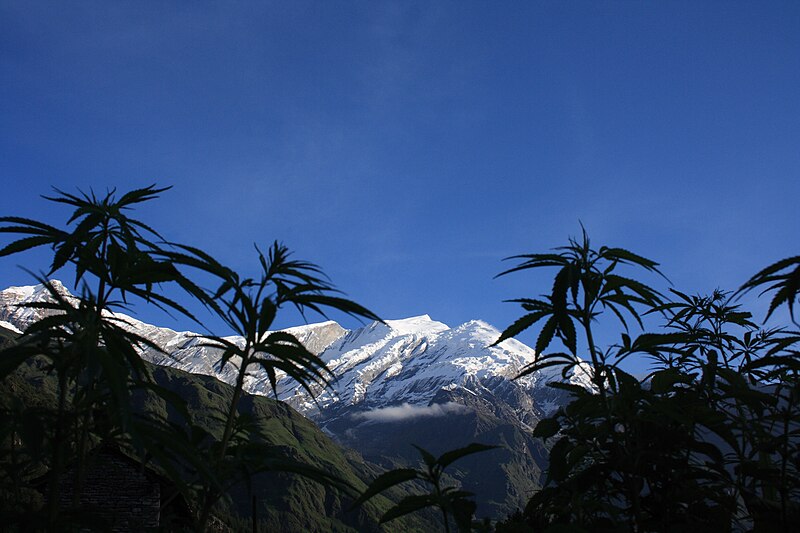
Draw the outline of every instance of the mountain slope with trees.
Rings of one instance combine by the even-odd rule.
[[[252,526],[252,498],[256,499],[259,531],[335,531],[339,532],[382,531],[429,531],[437,525],[426,516],[412,517],[387,529],[378,525],[379,516],[389,508],[391,501],[385,498],[375,504],[349,510],[355,494],[307,480],[298,475],[274,472],[264,472],[252,476],[249,482],[232,487],[215,513],[226,524],[235,529],[250,530]],[[340,447],[308,420],[285,404],[266,397],[246,395],[241,403],[240,414],[258,421],[251,438],[257,438],[262,445],[280,455],[325,470],[360,489],[366,487],[361,480],[376,476],[381,470],[378,466],[368,463],[358,454]],[[211,434],[219,436],[224,428],[220,416],[233,393],[232,387],[214,378],[188,373],[172,368],[153,366],[151,371],[155,383],[182,398],[192,419]],[[0,407],[5,415],[14,414],[17,419],[31,414],[32,410],[53,410],[57,396],[55,379],[44,370],[46,363],[40,358],[21,366],[0,384]],[[177,423],[181,422],[181,416],[159,395],[143,393],[134,395],[133,406],[136,411]],[[3,509],[6,518],[22,511],[11,495],[5,494]],[[0,327],[0,336],[10,344],[18,334]],[[36,465],[33,471],[34,480],[47,471],[44,465]],[[389,497],[396,500],[405,493],[398,491]]]

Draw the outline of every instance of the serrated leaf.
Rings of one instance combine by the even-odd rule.
[[[430,495],[412,495],[404,498],[395,506],[391,508],[381,517],[380,522],[382,524],[390,521],[405,515],[419,510],[428,507],[436,505],[437,501]]]
[[[470,443],[468,446],[446,452],[441,455],[435,462],[443,469],[455,461],[465,456],[486,451],[497,448],[499,446],[481,444],[479,443]]]
[[[413,469],[396,469],[380,475],[372,481],[362,494],[356,499],[350,507],[352,509],[362,504],[378,494],[392,487],[401,483],[413,480],[418,478],[418,472]]]
[[[543,353],[551,342],[554,336],[558,322],[558,318],[553,314],[547,321],[540,332],[535,346],[535,351],[538,353]]]
[[[436,465],[437,461],[435,457],[431,453],[424,449],[419,446],[412,444],[413,447],[417,449],[423,459],[423,460],[429,469],[433,469]]]
[[[0,250],[0,257],[22,252],[42,245],[53,243],[53,238],[49,236],[33,236],[20,239],[9,244]]]
[[[566,314],[561,314],[559,318],[558,328],[561,333],[564,344],[570,351],[573,355],[577,355],[577,338],[576,329],[571,317]]]
[[[523,316],[505,329],[497,340],[489,346],[496,346],[503,341],[516,336],[534,324],[542,318],[548,315],[548,312],[534,312]]]

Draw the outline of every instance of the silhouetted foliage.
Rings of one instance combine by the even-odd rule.
[[[274,392],[281,374],[295,378],[312,397],[334,378],[327,366],[291,333],[270,331],[284,307],[323,314],[331,310],[376,321],[377,315],[341,296],[315,264],[294,259],[287,248],[276,241],[264,252],[256,246],[259,276],[243,277],[199,248],[165,241],[153,228],[127,215],[134,206],[154,199],[167,190],[151,186],[121,195],[70,194],[59,191],[46,199],[73,208],[64,229],[22,217],[0,217],[0,232],[23,236],[0,249],[0,258],[45,245],[54,253],[48,272],[35,276],[50,298],[27,306],[40,316],[20,337],[0,342],[0,379],[17,393],[2,398],[0,425],[0,517],[7,529],[60,530],[71,527],[107,528],[79,507],[88,454],[101,442],[112,443],[160,468],[189,505],[193,530],[205,531],[225,509],[225,494],[263,472],[291,472],[355,495],[354,486],[328,471],[281,454],[264,442],[257,417],[240,409],[248,370],[263,369]],[[735,294],[717,290],[709,295],[692,295],[673,289],[659,291],[623,271],[661,275],[657,263],[622,248],[592,246],[585,230],[580,237],[549,253],[514,256],[518,264],[499,275],[552,267],[556,270],[550,292],[540,297],[515,299],[525,313],[497,339],[496,344],[539,326],[535,339],[536,360],[519,375],[556,366],[565,378],[584,375],[587,379],[549,384],[570,393],[570,402],[536,425],[532,435],[551,443],[545,483],[522,512],[494,525],[497,531],[732,531],[797,531],[800,525],[800,332],[784,327],[761,328],[735,298],[756,288],[772,295],[764,323],[785,306],[792,324],[800,287],[800,256],[773,263],[746,282]],[[197,320],[186,307],[164,293],[170,283],[216,314],[241,340],[210,333],[198,339],[217,354],[219,369],[232,365],[237,378],[216,415],[218,432],[196,420],[180,396],[156,384],[140,354],[143,348],[162,350],[119,318],[132,298]],[[353,502],[356,507],[399,484],[428,484],[431,492],[406,496],[382,515],[381,524],[429,507],[440,510],[445,531],[488,531],[489,522],[475,522],[473,495],[457,486],[444,486],[443,471],[456,460],[493,447],[474,443],[435,457],[419,447],[423,468],[401,468],[379,475]],[[134,410],[134,397],[151,394],[169,406],[171,416]],[[33,367],[50,377],[35,397],[14,372]],[[597,322],[609,320],[620,329],[619,342],[603,348],[596,343]],[[49,278],[68,265],[74,270],[74,297]],[[625,370],[625,363],[635,357],[650,362],[650,373],[639,379]],[[59,490],[68,471],[72,490],[70,506],[59,505]],[[199,275],[213,286],[207,290],[194,281]],[[42,496],[36,480],[47,485]]]
[[[460,533],[472,531],[473,516],[477,505],[471,500],[472,493],[461,490],[456,486],[442,487],[442,476],[444,469],[455,461],[465,456],[490,450],[497,447],[474,443],[465,447],[443,453],[437,458],[427,451],[415,445],[423,460],[425,468],[421,470],[406,468],[391,470],[377,477],[354,502],[353,506],[359,505],[394,486],[409,481],[420,480],[431,486],[432,490],[427,494],[410,495],[402,499],[399,503],[384,514],[379,522],[384,523],[428,507],[438,507],[441,512],[445,531],[450,532],[450,516]]]
[[[727,530],[794,531],[800,526],[800,434],[798,333],[780,328],[761,330],[728,294],[719,290],[708,296],[692,296],[670,289],[671,299],[639,281],[614,274],[620,264],[658,273],[656,263],[618,248],[592,248],[584,230],[582,241],[573,240],[553,253],[518,256],[523,263],[501,274],[532,268],[558,267],[551,294],[543,299],[516,299],[527,313],[503,332],[498,342],[513,337],[539,321],[546,320],[537,337],[537,359],[521,375],[549,366],[562,366],[565,377],[575,372],[589,372],[594,386],[591,390],[568,383],[551,383],[571,393],[572,401],[536,426],[534,435],[553,442],[545,486],[528,501],[523,522],[534,531],[616,531]],[[775,293],[767,317],[785,302],[791,311],[797,295],[796,272],[780,273],[798,262],[793,258],[768,267],[744,285],[742,291],[766,284]],[[619,343],[602,350],[594,344],[593,326],[609,314],[623,327]],[[638,379],[621,369],[621,363],[631,356],[646,357],[653,367],[646,379]],[[645,313],[663,317],[663,329],[630,337],[626,314],[642,328]],[[546,352],[556,338],[568,352]],[[585,352],[579,350],[576,331],[579,327],[584,334]],[[519,516],[504,523],[504,528],[523,526]]]
[[[282,306],[322,313],[329,309],[377,320],[376,314],[340,296],[315,264],[291,259],[287,248],[275,242],[266,256],[257,249],[262,274],[259,279],[243,278],[198,248],[168,243],[151,227],[126,215],[131,206],[157,198],[165,190],[151,186],[116,197],[114,190],[99,198],[94,193],[74,195],[57,190],[58,195],[46,199],[75,208],[64,229],[21,217],[0,217],[0,232],[24,236],[0,249],[0,257],[47,245],[54,251],[48,274],[35,277],[50,292],[48,301],[27,305],[43,315],[9,346],[4,347],[0,359],[0,378],[5,378],[24,363],[39,357],[44,372],[57,374],[56,411],[38,411],[15,403],[4,413],[2,427],[4,497],[11,483],[23,487],[41,465],[49,469],[46,514],[24,506],[12,510],[8,525],[54,530],[65,527],[78,513],[87,453],[100,442],[115,441],[156,460],[191,504],[196,530],[205,531],[217,503],[229,488],[262,471],[293,472],[330,485],[354,490],[330,473],[278,455],[253,438],[255,420],[238,412],[246,371],[255,365],[265,369],[274,389],[278,371],[293,377],[309,391],[312,384],[327,386],[331,372],[290,333],[268,331]],[[244,339],[242,346],[216,334],[203,337],[206,344],[219,349],[219,367],[231,364],[238,370],[231,402],[220,416],[225,423],[222,436],[213,435],[191,420],[181,398],[154,384],[140,355],[140,348],[162,349],[134,332],[114,313],[126,309],[131,295],[151,304],[195,318],[187,309],[158,290],[165,283],[174,283],[219,315],[226,324]],[[131,394],[138,389],[154,392],[185,418],[183,424],[135,414],[131,407]],[[75,476],[71,510],[59,506],[59,487],[67,464],[74,465]],[[77,296],[71,296],[47,279],[69,263],[74,269]],[[208,292],[200,287],[179,269],[198,270],[218,280],[218,287]],[[16,499],[25,499],[20,489],[10,489]]]
[[[800,256],[794,256],[775,263],[767,267],[755,275],[742,286],[740,291],[746,291],[767,285],[762,291],[762,294],[775,290],[765,321],[769,319],[773,312],[782,304],[786,304],[793,321],[797,324],[794,315],[794,304],[799,301],[800,287]]]

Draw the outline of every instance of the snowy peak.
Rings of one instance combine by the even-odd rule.
[[[285,329],[284,331],[293,335],[311,352],[318,356],[321,353],[332,344],[347,334],[347,330],[342,327],[335,321],[326,321],[326,322],[304,325]]]
[[[513,381],[524,367],[535,360],[535,350],[513,339],[492,347],[501,332],[482,320],[473,320],[453,328],[424,314],[410,318],[371,323],[355,330],[347,330],[334,321],[303,325],[283,330],[292,334],[326,363],[336,377],[330,389],[316,390],[316,403],[300,384],[284,375],[279,377],[277,384],[278,396],[306,415],[330,417],[345,407],[366,410],[404,404],[427,406],[442,391],[464,390],[472,394],[482,394],[510,387],[531,398],[530,405],[536,404],[536,395],[550,403],[546,382],[562,379],[557,371],[540,372]],[[147,324],[125,315],[117,314],[130,328],[163,348],[167,355],[149,348],[142,348],[142,356],[153,363],[216,377],[231,384],[235,379],[235,368],[232,364],[219,369],[219,351],[203,346],[196,333],[176,331]],[[50,295],[45,286],[13,287],[0,292],[0,320],[19,330],[23,330],[39,317],[40,310],[24,308],[24,303],[48,299]],[[271,394],[270,382],[262,369],[253,369],[246,378],[245,389],[254,394]],[[581,384],[589,383],[587,376],[580,372],[570,380]],[[60,282],[52,281],[55,290],[69,294]],[[541,406],[535,410],[540,413],[548,410]],[[240,339],[229,337],[234,343]]]
[[[531,393],[535,389],[543,389],[547,382],[561,379],[556,371],[539,373],[512,381],[524,367],[535,360],[535,350],[515,340],[505,341],[496,346],[491,346],[500,336],[500,331],[482,320],[473,320],[454,328],[423,315],[400,320],[388,320],[384,323],[376,322],[349,332],[320,354],[337,379],[330,389],[316,391],[316,403],[297,382],[287,379],[279,382],[279,397],[307,415],[329,417],[353,408],[363,411],[386,408],[395,405],[429,405],[440,391],[464,390],[473,394],[492,388],[511,386]],[[581,383],[586,380],[579,374],[574,381]]]
[[[431,319],[429,315],[425,314],[419,316],[396,320],[386,320],[385,322],[389,329],[399,335],[411,335],[424,336],[435,335],[449,329],[449,327],[445,324]]]
[[[43,311],[25,307],[26,304],[51,300],[52,296],[50,290],[42,284],[31,286],[12,286],[0,292],[0,321],[10,323],[17,330],[23,331],[32,323],[41,318]],[[53,280],[49,282],[56,292],[64,296],[72,296],[67,288],[58,280]]]
[[[45,298],[50,296],[50,289],[43,284],[38,284],[31,286],[26,286],[10,287],[2,292],[16,295],[26,301],[40,301]],[[49,280],[49,285],[58,293],[62,295],[71,295],[70,291],[66,288],[62,282],[58,280]]]
[[[334,360],[339,358],[335,355],[356,350],[365,353],[375,350],[401,339],[411,339],[432,338],[449,329],[446,324],[432,320],[427,314],[404,319],[388,320],[381,322],[375,321],[361,328],[349,331],[345,330],[346,334],[341,337],[339,343],[330,345],[321,357],[329,364]]]

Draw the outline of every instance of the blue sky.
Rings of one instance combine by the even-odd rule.
[[[426,313],[452,326],[477,317],[502,328],[518,316],[517,308],[501,300],[548,291],[548,277],[522,274],[494,280],[504,256],[550,249],[579,232],[581,220],[596,243],[625,247],[657,260],[675,285],[690,292],[736,287],[763,266],[797,252],[800,241],[800,5],[795,2],[171,2],[1,2],[0,13],[0,213],[64,222],[66,212],[38,198],[53,186],[69,190],[129,189],[155,183],[175,187],[137,214],[173,240],[199,246],[245,273],[256,267],[252,244],[282,240],[301,258],[317,262],[349,296],[389,319]],[[0,259],[0,285],[28,284],[32,279],[16,265],[44,269],[43,253]],[[177,328],[191,325],[143,313],[142,317]],[[298,320],[288,314],[281,326]]]

